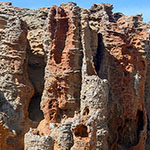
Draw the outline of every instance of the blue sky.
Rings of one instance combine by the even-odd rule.
[[[114,5],[114,12],[118,12],[119,11],[125,14],[126,15],[132,15],[139,14],[143,14],[143,17],[145,22],[149,22],[150,20],[150,0],[92,0],[94,1],[88,0],[70,0],[77,3],[80,7],[85,8],[89,8],[91,7],[93,3],[110,3]],[[60,5],[62,3],[68,2],[68,0],[9,0],[14,5],[21,8],[32,8],[36,9],[42,7],[49,7],[53,5]],[[0,2],[7,2],[8,0],[1,0]]]

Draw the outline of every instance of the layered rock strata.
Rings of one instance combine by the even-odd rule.
[[[149,77],[150,25],[142,22],[142,15],[130,16],[126,16],[121,13],[112,13],[113,6],[110,4],[95,4],[89,9],[82,9],[72,2],[58,6],[53,6],[49,8],[42,8],[38,10],[23,9],[17,8],[8,3],[0,3],[0,84],[0,150],[19,150],[79,150],[77,149],[86,150],[148,150],[150,147],[150,129],[149,92],[150,88]]]

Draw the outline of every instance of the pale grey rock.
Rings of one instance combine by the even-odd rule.
[[[14,137],[8,138],[7,144],[8,150],[11,150],[14,145],[18,146],[18,150],[22,148],[23,146],[22,142],[23,140],[23,135],[26,130],[28,127],[27,113],[29,100],[33,93],[33,88],[28,78],[28,76],[26,70],[27,63],[26,60],[26,49],[27,41],[26,37],[27,33],[27,27],[26,23],[22,21],[18,15],[17,16],[16,10],[13,6],[4,4],[6,5],[0,5],[0,61],[0,112],[4,113],[6,114],[8,118],[7,125],[9,130],[14,132],[15,133]]]
[[[34,132],[33,134],[32,130],[31,128],[29,132],[25,134],[25,141],[24,139],[25,143],[25,147],[24,150],[51,150],[55,149],[53,147],[53,141],[51,137],[49,136],[44,136],[40,137],[39,135],[34,135]]]
[[[70,150],[74,143],[73,136],[71,129],[72,122],[68,122],[66,123],[65,123],[55,128],[54,129],[51,134],[51,136],[54,140],[56,144],[59,149],[60,150]]]

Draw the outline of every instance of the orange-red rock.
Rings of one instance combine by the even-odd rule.
[[[79,29],[80,31],[79,24],[79,13],[75,14],[71,9],[71,8],[63,6],[65,8],[53,6],[50,10],[48,21],[48,30],[50,38],[50,45],[48,50],[47,62],[45,74],[45,82],[43,94],[41,104],[41,108],[44,114],[44,118],[48,123],[53,122],[60,122],[65,117],[73,116],[75,110],[79,110],[80,99],[81,77],[81,65],[82,59],[81,44],[79,36]],[[75,9],[79,9],[78,7]]]

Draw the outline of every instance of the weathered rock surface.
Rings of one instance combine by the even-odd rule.
[[[9,136],[9,132],[13,131],[14,129],[14,137],[8,137],[7,141],[7,149],[13,150],[17,147],[19,149],[23,149],[23,138],[24,134],[28,131],[29,126],[28,113],[28,105],[33,94],[33,89],[32,85],[29,80],[27,72],[27,61],[26,57],[27,37],[26,39],[27,31],[27,26],[25,22],[23,22],[17,14],[15,8],[10,5],[9,4],[9,3],[5,5],[0,5],[0,112],[2,112],[6,114],[8,118],[8,130],[11,130],[7,133]],[[1,144],[5,144],[6,142],[4,141],[5,142]]]
[[[42,112],[43,110],[45,120],[49,123],[52,122],[61,122],[63,118],[66,119],[69,117],[73,117],[75,111],[79,110],[80,100],[81,78],[81,67],[82,57],[80,37],[79,30],[79,15],[78,10],[80,11],[77,6],[73,7],[73,10],[70,9],[70,6],[62,6],[65,8],[54,6],[50,9],[48,24],[48,30],[50,37],[50,45],[48,50],[47,63],[45,70],[45,82],[44,89],[42,97],[41,106]]]
[[[0,148],[2,149],[6,149],[7,142],[6,144],[7,139],[9,136],[13,136],[13,133],[9,130],[8,123],[8,118],[6,114],[1,112],[0,115]]]
[[[31,129],[30,130],[29,132],[25,134],[25,145],[24,150],[53,150],[53,144],[54,146],[52,138],[50,136],[46,136],[40,137],[41,136],[37,134],[39,133],[35,130]]]
[[[70,2],[59,6],[53,6],[49,8],[42,8],[38,10],[22,9],[12,6],[11,3],[0,3],[0,150],[38,150],[137,150],[150,150],[150,101],[149,97],[150,89],[150,57],[149,53],[150,49],[150,24],[143,23],[141,15],[128,17],[121,13],[112,13],[113,6],[110,4],[95,4],[89,9],[83,9],[78,7],[75,3]]]
[[[41,110],[40,109],[40,103],[44,86],[44,78],[45,70],[44,72],[45,67],[46,63],[45,65],[46,54],[44,50],[43,38],[45,35],[45,20],[47,17],[49,8],[41,9],[37,10],[28,10],[20,11],[19,14],[21,16],[22,20],[26,22],[28,26],[28,31],[27,38],[28,42],[27,47],[27,52],[28,66],[27,70],[29,77],[29,78],[33,85],[34,89],[34,94],[31,99],[30,102],[28,110],[29,112],[29,118],[33,121],[32,123],[37,125],[43,118],[43,114]]]
[[[66,123],[61,125],[57,127],[52,130],[50,136],[55,140],[54,149],[69,150],[70,150],[73,145],[74,145],[73,134],[71,130],[72,122],[68,122]],[[50,124],[51,126],[51,123]]]

